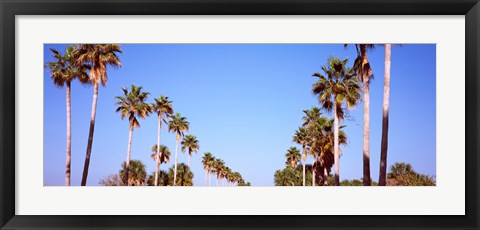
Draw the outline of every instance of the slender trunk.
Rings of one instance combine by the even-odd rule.
[[[95,122],[96,111],[98,95],[98,83],[94,82],[94,90],[92,106],[91,116],[89,132],[86,154],[83,173],[82,177],[81,186],[86,186],[86,185],[88,174],[90,160],[93,141],[94,130]]]
[[[324,163],[324,181],[323,185],[326,186],[328,186],[328,173],[326,165]]]
[[[159,168],[160,152],[161,154],[160,147],[161,146],[160,144],[161,126],[161,117],[159,114],[158,119],[158,123],[157,140],[157,145],[156,162],[155,179],[154,186],[158,186],[158,178]]]
[[[362,77],[363,82],[364,102],[364,109],[363,113],[364,117],[363,132],[363,186],[371,186],[370,169],[370,146],[369,142],[370,138],[370,124],[369,117],[370,119],[369,111],[370,103],[369,86],[369,73],[362,72],[363,76]],[[366,45],[361,46],[361,55],[363,59],[362,64],[362,69],[367,63],[368,65],[368,60],[366,54]]]
[[[208,170],[205,170],[206,174],[205,181],[205,185],[208,186]]]
[[[191,157],[190,152],[187,157],[187,164],[189,168],[190,166],[190,155]]]
[[[335,186],[339,186],[340,185],[339,168],[339,135],[338,137],[339,128],[337,110],[337,106],[335,102],[334,104],[334,150],[334,161],[335,181]],[[336,95],[334,100],[336,101]]]
[[[382,128],[381,151],[380,167],[379,180],[379,186],[386,186],[386,174],[387,160],[388,138],[389,112],[389,104],[390,82],[390,78],[391,56],[391,44],[385,44],[385,60],[384,87],[383,110]]]
[[[315,172],[316,174],[315,169],[315,161],[316,159],[313,155],[312,158],[313,156],[312,163],[312,186],[315,186],[315,174],[316,176]]]
[[[369,142],[370,138],[369,119],[370,118],[369,113],[369,85],[367,77],[364,77],[363,80],[364,102],[364,109],[363,113],[364,117],[363,138],[363,185],[366,186],[370,186],[370,146]]]
[[[125,175],[124,184],[128,186],[130,185],[128,183],[129,175],[130,158],[131,152],[132,135],[133,133],[133,124],[134,123],[130,122],[129,127],[129,137],[127,150],[127,154],[125,170]]]
[[[66,92],[66,105],[67,121],[66,140],[66,173],[65,184],[66,186],[70,186],[71,170],[71,83],[67,81]]]
[[[302,154],[302,159],[303,175],[303,186],[307,185],[306,184],[306,176],[305,178],[306,171],[305,162],[306,158],[305,160]],[[305,148],[303,148],[303,154],[305,154]]]
[[[180,137],[181,136],[177,134],[176,141],[175,159],[174,172],[174,181],[173,185],[176,186],[177,170],[178,154],[178,144]]]

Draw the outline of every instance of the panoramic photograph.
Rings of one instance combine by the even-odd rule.
[[[44,95],[43,186],[188,186],[211,187],[257,186],[436,186],[436,44],[119,44],[44,44]]]

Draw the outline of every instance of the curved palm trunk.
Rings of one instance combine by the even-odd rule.
[[[315,175],[316,175],[314,164],[315,166],[315,159],[316,161],[315,157],[313,157],[312,162],[312,186],[315,186]]]
[[[190,166],[190,155],[191,157],[190,152],[187,157],[188,161],[187,159],[187,164],[189,168]]]
[[[174,181],[173,185],[176,186],[177,173],[177,169],[178,155],[178,144],[180,137],[181,136],[177,135],[176,142],[175,160],[174,173]]]
[[[386,175],[387,159],[388,137],[389,112],[389,103],[390,81],[391,54],[391,44],[385,44],[385,59],[384,88],[383,109],[382,128],[381,151],[380,167],[379,182],[379,186],[386,186]]]
[[[370,173],[370,146],[369,142],[370,138],[369,105],[369,78],[364,72],[363,78],[364,106],[363,114],[364,118],[363,131],[363,186],[370,186],[371,182]],[[362,66],[368,63],[366,56],[366,50],[364,47],[361,54],[363,58],[363,62]]]
[[[334,103],[334,149],[334,161],[335,181],[335,186],[339,186],[340,185],[339,168],[339,133],[338,135],[339,129],[337,110],[337,106],[336,103]],[[335,102],[336,101],[336,96],[334,98]]]
[[[70,186],[71,170],[71,83],[67,81],[66,90],[66,112],[67,117],[66,144],[66,173],[65,184],[66,186]]]
[[[131,151],[131,147],[133,131],[133,124],[134,123],[130,122],[129,134],[129,138],[127,150],[127,154],[125,170],[125,175],[124,184],[128,186],[129,173],[130,159]]]
[[[93,141],[94,129],[95,123],[96,111],[98,95],[98,83],[94,82],[94,92],[92,105],[91,118],[89,131],[89,135],[87,145],[86,155],[85,160],[83,173],[82,177],[81,186],[85,186],[87,181],[89,166]]]
[[[161,126],[161,116],[158,116],[158,123],[157,140],[157,149],[156,160],[156,164],[155,177],[154,186],[158,186],[158,179],[159,167],[160,149],[160,144]]]

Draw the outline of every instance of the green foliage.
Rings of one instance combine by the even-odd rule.
[[[181,150],[182,152],[186,152],[188,149],[188,154],[191,156],[193,152],[197,153],[200,147],[199,144],[199,142],[195,136],[191,135],[186,135],[181,142]]]
[[[169,174],[165,171],[161,170],[159,171],[158,180],[158,186],[167,186],[171,184],[173,184],[173,182],[170,182],[169,178]],[[147,184],[150,186],[154,186],[155,172],[151,172],[153,173],[148,177]]]
[[[296,168],[292,168],[288,166],[281,170],[277,170],[274,175],[274,182],[275,186],[302,186],[303,184],[303,177],[302,172],[303,170],[302,165],[298,165]],[[311,165],[306,165],[306,186],[310,186],[312,185],[311,181],[312,181]]]
[[[126,117],[128,117],[130,125],[134,127],[141,127],[136,117],[144,118],[148,117],[151,111],[151,107],[145,102],[148,97],[149,93],[147,92],[142,92],[142,87],[140,86],[138,87],[132,84],[130,91],[126,88],[122,86],[122,90],[125,96],[118,96],[114,97],[119,100],[115,104],[120,106],[115,111],[121,113],[121,118],[123,119]]]
[[[193,179],[194,175],[193,173],[187,165],[183,163],[179,163],[177,166],[177,177],[176,186],[193,186]],[[169,185],[173,186],[174,176],[174,167],[173,165],[170,169],[169,167],[168,177]]]
[[[143,186],[145,183],[146,178],[146,174],[145,165],[139,160],[132,160],[130,161],[129,170],[128,185],[131,186]],[[125,172],[126,162],[123,162],[121,166],[122,168],[119,172],[120,177],[124,182],[125,178]]]
[[[422,174],[415,172],[413,168],[410,164],[401,162],[401,163],[397,162],[391,166],[390,171],[387,176],[387,186],[436,186],[436,181],[434,176],[430,176]]]

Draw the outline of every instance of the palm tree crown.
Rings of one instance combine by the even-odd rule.
[[[115,104],[120,106],[116,108],[116,112],[121,112],[121,118],[123,119],[126,117],[128,117],[130,124],[134,127],[141,127],[136,117],[144,118],[148,117],[151,111],[151,107],[145,102],[149,95],[149,92],[142,92],[142,86],[138,87],[132,84],[129,92],[124,86],[122,89],[125,96],[115,96],[119,100]]]
[[[169,132],[173,132],[177,134],[177,137],[178,139],[184,135],[184,132],[189,130],[189,123],[186,119],[186,117],[182,117],[180,113],[176,113],[173,117],[172,115],[172,119],[169,124]]]
[[[89,64],[77,63],[75,61],[74,54],[75,48],[72,46],[67,47],[63,56],[60,52],[52,48],[50,49],[53,54],[53,56],[56,60],[53,62],[49,62],[45,65],[50,71],[52,80],[55,86],[61,87],[71,82],[75,79],[77,79],[82,83],[88,83],[88,75],[87,71],[91,68]]]
[[[167,163],[170,161],[170,155],[171,153],[167,146],[163,145],[162,144],[160,148],[159,162],[160,164]],[[155,160],[156,160],[158,150],[157,149],[157,145],[153,145],[151,148],[152,153],[151,154],[152,159]]]
[[[328,66],[323,66],[322,69],[325,74],[318,73],[314,73],[313,76],[319,78],[318,81],[313,84],[312,89],[313,94],[318,95],[318,101],[326,111],[332,111],[334,105],[334,101],[336,101],[337,109],[337,115],[340,120],[344,120],[344,111],[341,104],[345,101],[348,108],[353,108],[358,104],[360,96],[360,88],[358,79],[356,77],[354,69],[346,67],[348,59],[341,60],[335,57],[331,57],[328,61]]]
[[[300,160],[301,154],[300,156],[300,151],[295,147],[290,147],[287,151],[286,155],[285,155],[287,159],[287,162],[286,162],[291,168],[295,168],[296,167],[299,160]]]
[[[166,124],[168,124],[168,119],[171,119],[171,116],[174,112],[172,104],[172,100],[171,102],[168,97],[164,96],[160,96],[159,98],[154,98],[155,102],[151,104],[152,110],[152,112],[156,112],[159,118]]]
[[[117,55],[118,53],[122,53],[121,49],[119,44],[80,44],[75,46],[76,50],[74,55],[76,59],[76,63],[85,63],[91,65],[90,76],[90,82],[97,84],[101,82],[105,87],[108,78],[107,73],[107,66],[109,65],[115,68],[119,68],[123,65]]]

